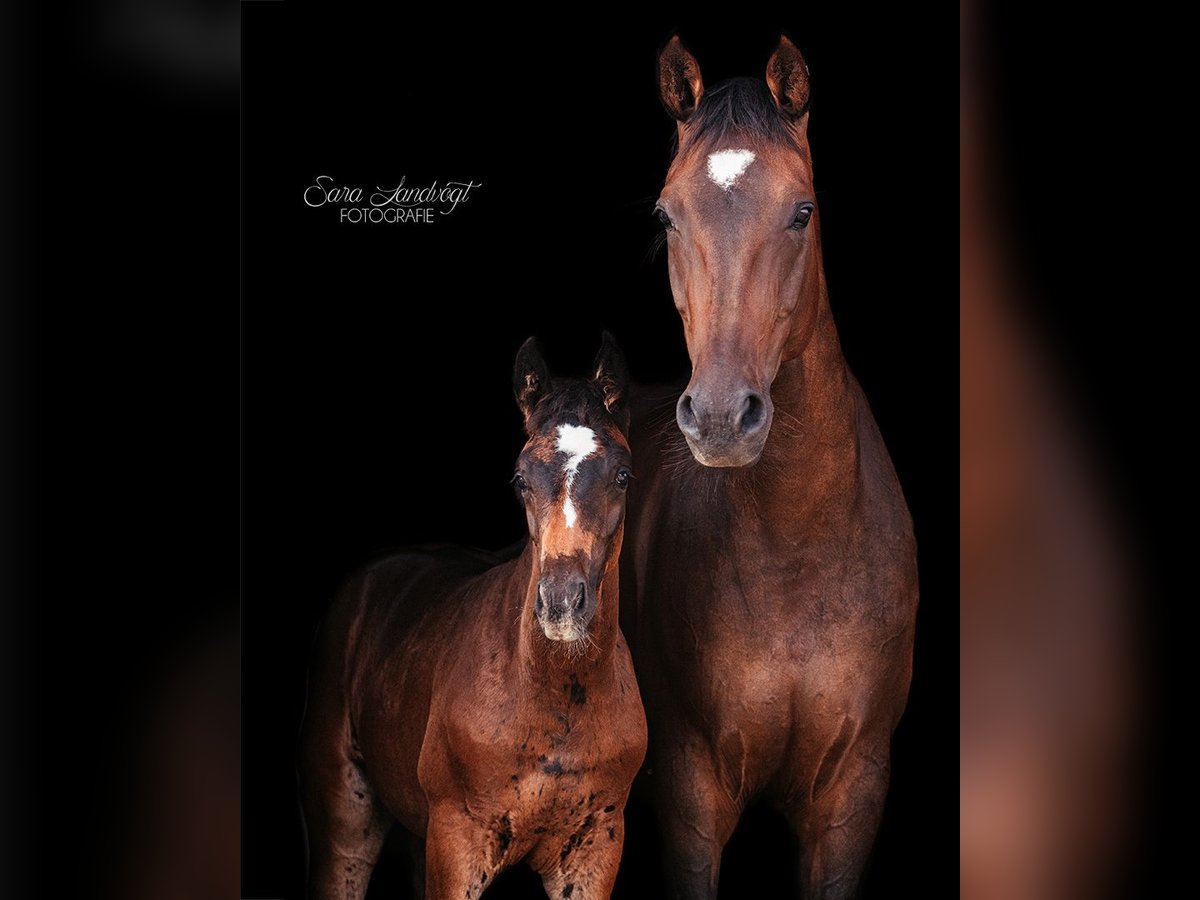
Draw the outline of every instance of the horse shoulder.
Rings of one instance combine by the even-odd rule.
[[[600,731],[611,731],[617,738],[617,757],[623,767],[629,766],[634,773],[641,766],[647,746],[647,725],[643,703],[630,651],[623,634],[619,632],[614,653],[613,674],[607,702],[601,709],[601,718],[597,719],[595,727]]]
[[[504,639],[505,632],[499,611],[504,605],[496,601],[497,579],[485,577],[465,585],[453,600],[460,614],[455,627],[437,638],[443,653],[436,673],[418,772],[426,791],[442,792],[448,779],[459,784],[467,778],[470,770],[486,770],[492,758],[511,742],[511,725],[517,709],[517,698],[513,695],[511,673],[514,647]]]

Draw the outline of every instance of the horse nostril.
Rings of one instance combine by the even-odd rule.
[[[585,585],[581,583],[578,588],[578,592],[575,601],[574,607],[576,612],[580,612],[584,609],[586,591],[585,589]]]
[[[694,438],[698,436],[699,432],[697,420],[693,406],[692,397],[688,394],[684,394],[677,403],[677,422],[684,433]]]
[[[756,393],[749,393],[745,398],[742,411],[738,423],[739,432],[743,435],[749,435],[761,429],[766,420],[766,408],[762,397]]]
[[[538,616],[542,615],[544,608],[544,603],[540,586],[538,586],[535,602],[535,612]]]

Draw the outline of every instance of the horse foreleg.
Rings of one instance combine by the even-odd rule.
[[[507,852],[512,840],[512,830],[505,816],[493,827],[486,827],[466,813],[461,805],[448,802],[432,806],[426,835],[425,874],[425,900],[477,900],[490,885],[495,875],[507,865]]]
[[[881,818],[889,780],[889,748],[886,741],[876,746],[852,746],[827,781],[819,776],[811,795],[788,810],[788,816],[800,842],[801,849],[798,872],[799,891],[802,898],[847,898],[855,896],[860,878],[869,856]]]
[[[551,900],[607,900],[611,895],[620,864],[624,835],[623,813],[618,811],[611,814],[589,814],[577,830],[573,831],[560,850],[552,845],[546,859],[532,858],[531,863],[541,872],[547,897]]]
[[[655,776],[655,791],[664,846],[664,863],[668,894],[680,900],[716,900],[722,852],[737,823],[742,809],[720,783],[710,755],[702,745],[689,748],[675,746],[659,764]]]

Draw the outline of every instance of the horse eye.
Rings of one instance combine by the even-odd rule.
[[[796,211],[792,222],[790,228],[798,230],[805,228],[811,217],[813,210],[813,205],[810,203],[805,203],[798,207]]]
[[[656,207],[653,213],[666,230],[674,230],[675,226],[672,220],[663,207]]]
[[[521,474],[517,472],[512,479],[512,483],[520,493],[525,493],[529,488],[528,484]]]
[[[632,473],[628,469],[622,468],[616,474],[615,482],[618,486],[623,488],[627,486],[632,477]]]

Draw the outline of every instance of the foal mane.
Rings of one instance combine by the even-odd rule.
[[[603,390],[593,383],[575,379],[553,378],[551,387],[537,403],[527,424],[528,434],[534,435],[555,423],[583,424],[589,421],[611,421],[615,424],[619,424],[606,408]]]

